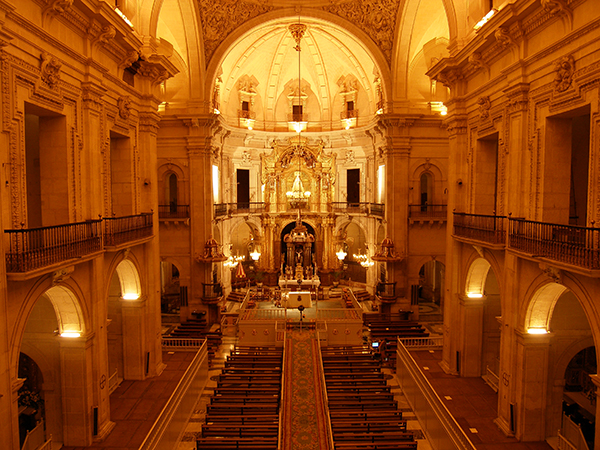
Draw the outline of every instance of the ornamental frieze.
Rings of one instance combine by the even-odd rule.
[[[391,63],[396,18],[400,0],[329,0],[328,4],[321,7],[323,10],[347,20],[365,32],[380,48],[389,64]],[[246,22],[258,16],[274,10],[275,6],[272,2],[258,3],[254,0],[199,0],[199,6],[204,40],[205,60],[207,65],[217,48],[233,31]]]
[[[273,6],[265,5],[260,5],[250,1],[240,0],[199,0],[200,13],[203,32],[205,51],[205,60],[207,65],[216,49],[228,35],[245,22],[269,11],[273,10]]]
[[[337,15],[351,22],[367,34],[377,45],[384,54],[389,65],[391,63],[393,46],[394,32],[396,28],[396,18],[400,0],[352,0],[343,2],[331,0],[331,4],[322,8],[326,11]]]

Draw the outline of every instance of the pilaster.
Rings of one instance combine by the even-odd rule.
[[[91,400],[93,391],[92,336],[77,338],[60,338],[60,358],[61,380],[64,446],[89,446],[92,442],[93,413]]]
[[[146,343],[151,333],[147,333],[146,327],[147,303],[145,297],[141,297],[137,300],[122,300],[123,346],[123,359],[124,379],[129,380],[142,380],[146,378],[150,371],[150,352],[146,350],[148,345]]]
[[[458,365],[457,370],[461,376],[468,377],[478,377],[482,376],[481,369],[482,341],[483,331],[483,305],[485,301],[485,296],[478,298],[470,298],[465,295],[459,295],[460,320],[460,326],[459,333],[461,334],[459,354],[457,361]]]
[[[513,409],[512,419],[517,439],[524,441],[541,441],[545,439],[546,408],[548,401],[548,383],[550,334],[532,335],[525,332],[516,331],[516,370],[513,384],[514,394],[510,396],[516,400]]]

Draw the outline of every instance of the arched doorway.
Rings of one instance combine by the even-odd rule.
[[[442,313],[442,297],[444,290],[444,286],[445,268],[444,264],[436,260],[431,260],[422,265],[419,271],[419,280],[417,294],[419,313],[419,320],[431,322],[440,322],[443,320]]]
[[[107,331],[108,349],[109,379],[109,388],[111,392],[125,379],[143,379],[148,370],[148,363],[144,364],[139,354],[140,350],[127,345],[129,335],[132,342],[140,337],[132,335],[138,330],[140,317],[142,313],[143,301],[141,297],[141,285],[137,268],[131,260],[125,259],[117,265],[110,282],[107,305],[108,321]]]
[[[179,314],[182,304],[184,297],[180,283],[180,270],[175,264],[169,261],[161,261],[160,265],[161,271],[161,314]]]
[[[23,383],[18,392],[20,440],[22,444],[28,432],[33,433],[29,439],[44,442],[45,438],[52,435],[52,442],[68,445],[83,445],[89,437],[89,415],[84,414],[74,415],[66,411],[89,411],[88,399],[85,387],[88,381],[88,374],[82,373],[75,377],[70,374],[79,369],[89,356],[81,345],[86,331],[83,312],[78,298],[72,290],[62,285],[57,285],[45,290],[36,300],[27,318],[19,350],[18,381]]]

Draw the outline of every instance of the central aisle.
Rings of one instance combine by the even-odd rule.
[[[316,338],[314,330],[306,331],[292,330],[287,333],[284,368],[283,419],[282,429],[283,433],[283,450],[328,450],[327,429],[327,418],[323,396],[322,376],[320,372],[319,349],[319,342]]]

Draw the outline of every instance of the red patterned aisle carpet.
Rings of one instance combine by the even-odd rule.
[[[324,450],[328,449],[326,419],[321,386],[321,376],[316,368],[321,366],[317,362],[319,344],[313,331],[292,331],[287,334],[287,351],[285,365],[285,374],[287,381],[284,394],[283,439],[283,450]]]

